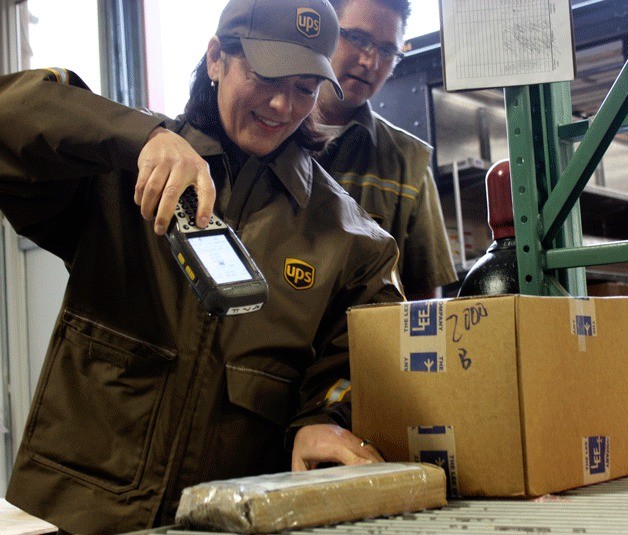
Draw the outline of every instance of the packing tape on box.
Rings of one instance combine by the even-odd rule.
[[[587,352],[586,344],[587,338],[597,336],[597,328],[595,308],[595,302],[589,299],[583,298],[574,298],[569,300],[570,317],[571,329],[571,333],[578,337],[578,343],[579,351]]]
[[[591,436],[589,437],[583,437],[582,442],[583,464],[583,484],[588,484],[597,483],[608,480],[611,476],[610,465],[610,447],[611,445],[610,436]]]
[[[402,316],[400,338],[400,365],[402,371],[437,373],[446,371],[446,338],[444,312],[444,305],[442,301],[429,300],[405,303],[400,309]]]

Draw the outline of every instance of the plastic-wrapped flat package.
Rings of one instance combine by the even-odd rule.
[[[288,472],[204,483],[184,489],[176,516],[176,522],[193,529],[214,529],[242,533],[268,533],[412,512],[446,505],[446,480],[443,468],[426,463],[382,463],[325,468],[303,472]]]

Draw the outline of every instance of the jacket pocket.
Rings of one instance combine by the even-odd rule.
[[[41,377],[27,432],[27,437],[33,460],[72,477],[116,493],[128,491],[138,486],[146,461],[171,364],[176,357],[176,352],[146,343],[72,313],[65,311]]]
[[[294,379],[278,374],[259,370],[239,363],[237,364],[227,363],[226,369],[228,396],[230,402],[261,416],[272,423],[278,425],[285,425],[294,411],[295,403]]]

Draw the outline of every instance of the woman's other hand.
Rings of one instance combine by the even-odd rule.
[[[296,434],[294,442],[292,457],[292,471],[301,471],[317,468],[320,463],[331,463],[347,465],[363,464],[384,461],[380,454],[370,443],[339,426],[328,424],[316,424],[302,427]]]

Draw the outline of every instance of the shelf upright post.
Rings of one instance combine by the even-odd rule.
[[[559,135],[559,126],[572,123],[572,112],[570,86],[569,81],[556,83],[542,84],[539,89],[541,100],[541,111],[544,122],[544,137],[547,150],[545,157],[545,180],[548,185],[547,196],[542,202],[545,207],[550,194],[556,187],[574,152],[572,142],[561,139]],[[562,249],[582,246],[582,229],[580,205],[579,200],[575,200],[574,205],[567,215],[564,222],[551,242],[552,249]],[[576,268],[564,269],[557,271],[557,281],[572,295],[587,296],[586,271],[584,267]],[[540,225],[546,234],[544,220],[541,216]],[[547,265],[545,265],[545,272],[547,277]]]
[[[531,97],[531,86],[513,86],[505,88],[505,99],[507,119],[507,133],[509,149],[510,169],[512,189],[519,285],[521,293],[531,295],[546,295],[542,258],[543,249],[540,238],[541,234],[539,212],[539,195],[536,179],[536,167],[535,144]]]
[[[572,121],[570,95],[568,82],[509,87],[505,88],[508,142],[510,156],[519,280],[521,292],[530,295],[568,294],[586,296],[586,274],[583,267],[559,270],[555,275],[546,272],[546,256],[542,238],[545,233],[540,215],[545,204],[573,153],[573,144],[560,140],[558,133],[559,127]],[[553,241],[552,247],[561,248],[582,246],[582,231],[579,204],[577,201]]]

